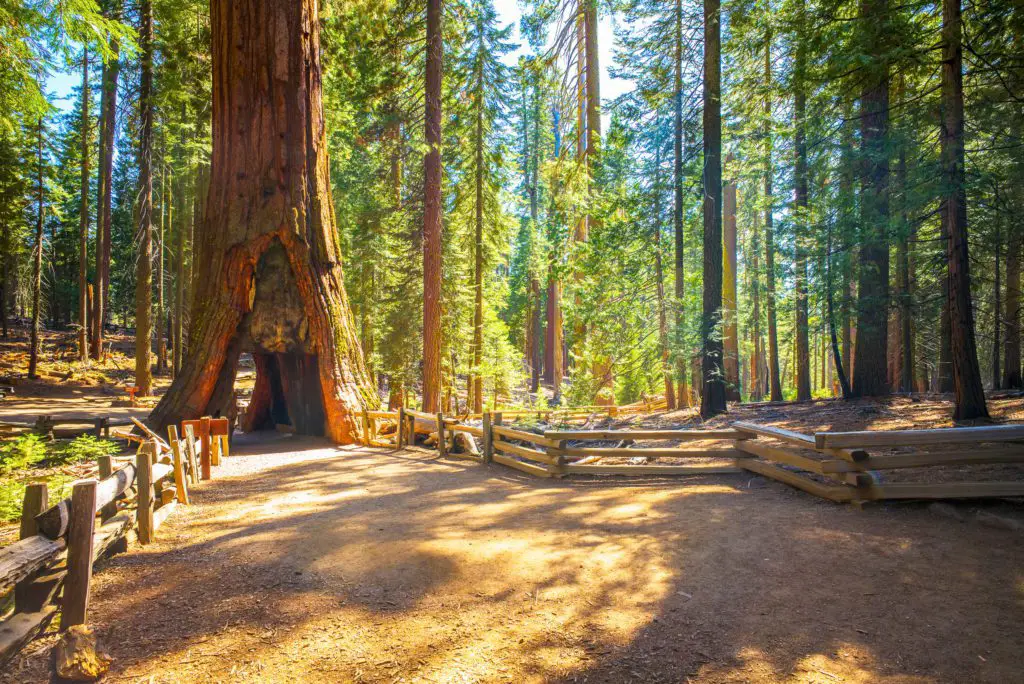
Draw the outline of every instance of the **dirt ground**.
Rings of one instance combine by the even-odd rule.
[[[822,501],[773,482],[746,475],[647,481],[542,481],[500,467],[438,459],[435,451],[338,448],[310,438],[257,435],[240,438],[230,459],[161,530],[157,542],[105,561],[94,577],[91,621],[114,658],[111,682],[633,682],[1011,682],[1024,680],[1024,535],[955,519],[922,505],[875,506],[862,511]],[[46,682],[51,668],[52,635],[36,641],[0,677],[1,682]]]

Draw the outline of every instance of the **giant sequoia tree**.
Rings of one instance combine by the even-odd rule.
[[[376,403],[357,338],[344,286],[330,186],[321,89],[319,0],[213,0],[211,7],[213,71],[213,150],[207,209],[201,235],[204,245],[198,260],[196,304],[189,354],[171,387],[149,419],[159,428],[179,419],[233,412],[233,386],[238,356],[244,351],[253,352],[258,372],[253,398],[243,424],[250,428],[285,422],[304,434],[323,434],[343,444],[354,440],[354,412]]]

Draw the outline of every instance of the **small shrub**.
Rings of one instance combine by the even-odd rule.
[[[27,434],[17,438],[0,448],[0,474],[11,473],[31,466],[45,459],[48,454],[46,445],[41,437],[35,434]]]
[[[119,446],[113,441],[98,438],[91,435],[83,435],[56,449],[52,460],[54,464],[66,464],[96,460],[99,456],[112,454],[119,451]]]

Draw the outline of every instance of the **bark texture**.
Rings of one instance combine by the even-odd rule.
[[[235,367],[241,348],[249,343],[266,368],[268,355],[287,354],[290,365],[257,380],[257,385],[281,380],[292,388],[281,388],[290,412],[307,421],[319,408],[298,405],[320,395],[324,434],[339,443],[354,441],[359,411],[378,404],[365,367],[344,285],[330,188],[321,89],[318,0],[214,0],[211,7],[213,59],[213,150],[208,199],[202,231],[203,246],[198,255],[195,302],[188,354],[175,381],[149,419],[159,429],[171,422],[207,414],[230,413]],[[298,315],[281,316],[282,311],[269,304],[276,294],[298,302]],[[301,389],[305,398],[300,403],[293,392]]]
[[[723,342],[718,330],[722,314],[722,193],[720,52],[721,44],[719,0],[704,0],[704,34],[705,38],[704,59],[703,109],[704,151],[703,258],[702,336],[703,340],[702,373],[701,416],[707,418],[726,411],[726,398],[723,368]]]
[[[942,221],[947,239],[948,297],[952,370],[954,389],[954,420],[967,420],[988,417],[977,354],[970,286],[966,192],[964,172],[964,116],[960,0],[943,0],[942,112],[940,137],[944,190],[941,206]]]
[[[443,50],[442,29],[443,0],[427,0],[427,33],[425,87],[425,140],[428,150],[424,159],[424,225],[423,236],[424,282],[423,339],[423,411],[434,413],[440,410],[441,371],[441,351],[442,221],[441,192],[442,172],[441,157],[442,135],[442,95],[441,91]]]
[[[1020,254],[1022,243],[1020,232],[1015,230],[1008,240],[1005,271],[1006,281],[1005,310],[1004,317],[1005,324],[1003,376],[1002,387],[1006,389],[1018,389],[1022,387],[1021,367],[1020,330],[1021,274]]]

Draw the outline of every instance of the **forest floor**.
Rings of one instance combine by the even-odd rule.
[[[115,660],[109,682],[305,681],[346,682],[833,682],[894,683],[1020,681],[1020,654],[1024,644],[1024,541],[1020,532],[983,525],[966,503],[945,509],[913,504],[875,506],[862,510],[823,501],[756,476],[734,475],[666,480],[536,480],[505,468],[437,458],[437,452],[336,447],[312,438],[260,433],[242,436],[216,475],[193,492],[194,503],[171,516],[154,544],[111,558],[96,569],[90,619]],[[46,682],[52,667],[53,629],[0,674],[0,682]],[[991,505],[1012,516],[1021,507],[1002,502]]]
[[[108,682],[682,682],[912,683],[1021,681],[1020,654],[1024,648],[1024,510],[1020,503],[876,504],[861,510],[828,502],[753,475],[663,478],[538,480],[506,468],[438,458],[436,451],[339,447],[311,438],[257,432],[237,438],[230,457],[161,528],[157,542],[108,559],[96,567],[89,620],[115,660]],[[934,427],[950,425],[948,399],[898,397],[881,401],[737,406],[707,426],[751,419],[799,430]],[[56,414],[63,400],[85,415],[108,415],[124,381],[113,367],[102,379],[62,378],[61,359],[45,358],[43,381],[15,388],[28,413]],[[0,683],[49,681],[55,625],[0,673]],[[617,425],[693,426],[701,423],[688,411],[631,418]],[[993,395],[989,407],[998,422],[1024,420],[1024,398]],[[0,352],[0,368],[12,360]]]

